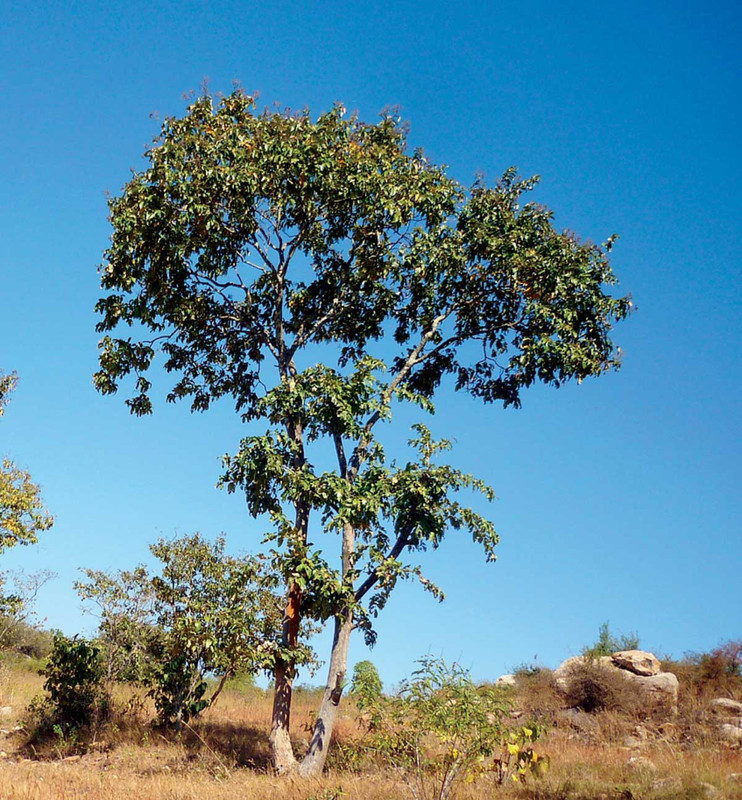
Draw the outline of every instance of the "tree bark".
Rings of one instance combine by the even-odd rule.
[[[344,686],[347,664],[349,640],[353,625],[353,613],[349,611],[335,618],[335,629],[327,681],[322,701],[307,754],[299,766],[299,774],[303,776],[316,776],[322,772],[325,762]]]
[[[291,772],[296,766],[296,760],[290,738],[290,719],[294,665],[282,660],[276,664],[274,675],[275,684],[271,731],[269,741],[273,765],[279,773]],[[301,591],[295,583],[290,587],[283,629],[282,646],[292,648],[297,646],[300,617]]]

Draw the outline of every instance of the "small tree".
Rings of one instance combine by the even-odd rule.
[[[364,660],[355,664],[350,689],[350,693],[355,697],[358,708],[361,712],[372,706],[382,693],[382,683],[376,666],[369,660]]]
[[[53,525],[53,518],[44,507],[40,495],[39,487],[33,483],[29,474],[16,466],[11,460],[3,458],[0,468],[0,553],[8,548],[19,544],[24,545],[37,542],[37,533],[48,529]],[[15,387],[17,380],[14,373],[7,375],[0,372],[0,417],[4,413],[10,394]]]
[[[617,366],[617,354],[609,337],[612,324],[629,313],[630,301],[607,293],[615,279],[603,249],[554,229],[550,210],[521,200],[537,180],[521,180],[511,168],[493,188],[479,181],[468,191],[418,151],[409,152],[400,119],[387,113],[376,126],[362,123],[339,106],[313,120],[307,112],[255,112],[255,99],[237,91],[215,104],[208,95],[195,101],[182,118],[165,120],[159,140],[147,151],[148,169],[134,176],[110,205],[113,237],[100,272],[105,295],[99,302],[101,350],[96,388],[109,395],[128,374],[136,380],[128,405],[135,415],[152,412],[148,371],[158,351],[175,378],[167,400],[190,399],[192,410],[203,411],[216,399],[230,395],[245,421],[266,426],[244,438],[237,453],[225,459],[224,487],[245,493],[250,514],[269,517],[275,569],[284,583],[285,607],[280,653],[294,653],[303,619],[335,626],[325,690],[301,773],[313,774],[322,769],[343,690],[351,631],[358,627],[373,641],[372,623],[400,579],[415,578],[440,598],[440,590],[422,576],[413,552],[437,547],[448,529],[468,531],[492,561],[497,537],[491,522],[455,500],[458,489],[473,489],[492,497],[489,487],[439,460],[448,443],[436,443],[422,423],[415,427],[412,456],[405,464],[388,460],[381,437],[396,403],[411,403],[432,412],[434,392],[445,381],[481,400],[519,407],[521,391],[539,381],[552,386],[601,374]],[[275,765],[282,771],[297,766],[289,735],[294,659],[276,657],[271,746]],[[329,537],[309,536],[314,526],[334,535],[339,549],[332,555]],[[335,469],[319,469],[328,448],[335,456]],[[110,336],[121,324],[130,334]]]
[[[276,657],[277,630],[281,621],[281,600],[271,591],[274,581],[258,558],[226,556],[223,537],[211,544],[196,534],[169,541],[161,539],[149,549],[162,563],[161,574],[151,575],[144,566],[114,575],[86,569],[87,580],[75,585],[82,598],[97,603],[100,613],[100,641],[104,645],[107,680],[133,680],[148,687],[163,723],[173,723],[177,728],[215,701],[228,678],[238,672],[253,672],[271,667]],[[217,689],[206,698],[206,678],[210,673],[219,677]],[[304,646],[290,656],[301,663],[310,659],[310,651]]]

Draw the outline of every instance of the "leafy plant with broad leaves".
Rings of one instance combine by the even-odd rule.
[[[79,637],[69,638],[58,632],[54,638],[53,648],[41,673],[46,678],[44,687],[49,697],[49,723],[57,726],[66,733],[95,722],[106,712],[109,700],[103,681],[103,672],[99,649],[95,643]]]
[[[146,157],[148,164],[110,202],[113,237],[99,272],[105,295],[99,300],[100,364],[94,383],[103,394],[113,394],[127,376],[133,379],[133,394],[126,402],[135,415],[152,412],[150,368],[159,353],[173,379],[167,400],[188,399],[196,412],[228,396],[250,428],[237,451],[225,458],[222,486],[245,494],[249,513],[268,520],[266,541],[286,595],[280,654],[295,652],[301,626],[309,619],[335,626],[325,691],[301,773],[316,774],[324,763],[345,681],[349,636],[356,627],[374,642],[373,621],[400,580],[417,579],[440,599],[442,591],[423,576],[413,554],[439,545],[448,529],[467,531],[492,561],[497,537],[490,521],[456,499],[460,489],[493,495],[482,482],[439,460],[447,447],[418,422],[407,461],[390,460],[383,442],[396,407],[407,403],[432,413],[435,392],[444,381],[482,401],[519,407],[523,390],[538,382],[555,386],[601,374],[619,365],[610,334],[613,323],[629,314],[630,300],[609,294],[616,281],[607,259],[612,239],[602,248],[555,229],[549,209],[523,199],[537,179],[521,180],[512,168],[491,188],[479,180],[468,191],[418,151],[409,152],[401,120],[386,113],[377,124],[365,124],[338,106],[314,119],[307,113],[256,111],[255,99],[238,90],[215,103],[209,95],[196,99],[181,118],[168,118]],[[275,696],[270,740],[274,763],[282,771],[297,766],[289,735],[294,658],[280,655],[274,663]],[[327,450],[334,455],[334,468],[324,468]]]
[[[533,765],[545,761],[532,748],[540,733],[538,726],[515,728],[509,727],[510,706],[501,692],[490,686],[476,686],[467,671],[457,664],[448,665],[440,659],[429,656],[422,658],[411,680],[404,681],[396,694],[388,697],[378,696],[373,704],[373,724],[362,744],[400,772],[415,800],[445,800],[454,795],[458,787],[493,772],[499,783],[509,778],[522,779],[533,772]]]

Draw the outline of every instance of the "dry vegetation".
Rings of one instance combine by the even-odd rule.
[[[5,800],[193,800],[244,797],[253,800],[377,800],[411,797],[403,778],[381,763],[356,758],[352,770],[347,755],[365,731],[352,702],[347,700],[338,728],[330,769],[321,779],[279,778],[269,768],[267,739],[271,699],[255,688],[226,690],[217,704],[177,740],[151,727],[152,708],[129,690],[120,690],[116,699],[117,713],[86,741],[48,741],[41,747],[32,745],[27,731],[16,727],[29,723],[23,708],[41,691],[42,679],[34,672],[38,664],[22,658],[4,662],[0,671],[0,729],[0,799]],[[620,695],[620,687],[606,685],[607,705],[599,711],[566,710],[548,669],[520,677],[511,697],[525,719],[537,717],[550,728],[538,745],[539,752],[550,755],[552,768],[544,777],[499,788],[489,776],[459,789],[459,800],[640,800],[667,800],[716,797],[742,800],[742,756],[742,752],[722,743],[715,734],[707,702],[717,695],[742,700],[742,678],[708,672],[708,663],[667,664],[681,679],[681,703],[676,715]],[[300,748],[318,699],[314,692],[298,690],[292,726]]]

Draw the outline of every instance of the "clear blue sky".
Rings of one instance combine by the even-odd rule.
[[[165,115],[184,112],[184,94],[207,78],[213,91],[229,91],[235,79],[265,102],[324,111],[337,99],[370,121],[387,105],[399,105],[411,126],[411,141],[465,184],[481,172],[493,181],[510,165],[543,177],[536,198],[555,209],[557,224],[599,242],[619,232],[612,264],[640,310],[615,332],[626,358],[620,373],[558,391],[537,389],[525,395],[522,411],[504,410],[446,394],[431,427],[457,441],[452,461],[490,482],[499,498],[490,511],[502,538],[497,564],[485,565],[478,549],[454,537],[424,565],[448,592],[443,607],[413,586],[403,588],[385,610],[373,658],[388,684],[410,672],[415,658],[429,651],[462,661],[479,678],[493,677],[535,657],[551,667],[592,640],[605,619],[616,632],[634,632],[657,654],[709,649],[725,639],[742,637],[740,458],[740,227],[742,195],[740,167],[742,14],[737,4],[538,2],[504,3],[130,2],[6,3],[0,35],[3,82],[0,242],[0,369],[18,371],[21,383],[0,426],[0,451],[31,471],[58,523],[36,546],[3,553],[0,568],[53,569],[59,576],[40,596],[39,613],[69,633],[90,627],[71,588],[79,567],[127,568],[148,557],[147,545],[158,537],[198,530],[211,537],[225,531],[232,550],[257,548],[261,529],[247,517],[243,501],[215,490],[222,453],[234,451],[242,429],[227,403],[199,417],[161,402],[150,419],[130,418],[120,398],[95,394],[97,267],[108,240],[106,192],[118,193]],[[368,657],[359,637],[352,647],[351,661]]]

